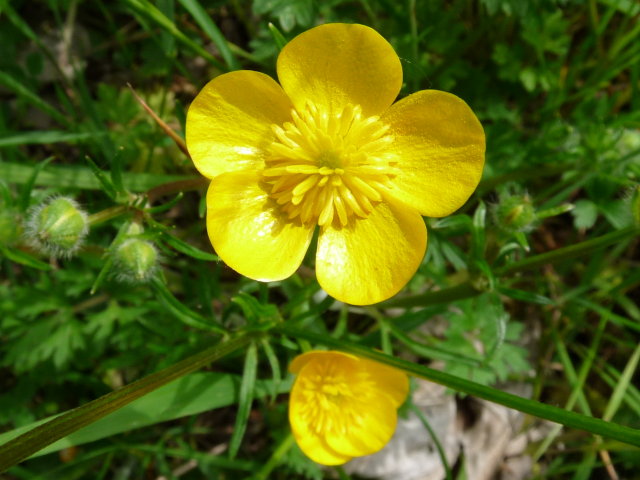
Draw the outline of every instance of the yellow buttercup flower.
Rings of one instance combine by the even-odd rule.
[[[302,451],[313,460],[323,465],[340,465],[356,457],[375,453],[386,445],[395,431],[397,420],[397,409],[406,399],[409,388],[408,378],[405,373],[377,362],[336,351],[314,351],[296,357],[288,369],[297,376],[291,391],[289,407],[289,419],[294,436]]]
[[[415,273],[426,251],[427,234],[422,215],[436,217],[450,214],[464,204],[479,183],[484,162],[485,139],[481,124],[466,103],[450,93],[433,90],[418,91],[394,104],[402,83],[401,62],[389,43],[371,28],[362,25],[326,24],[312,29],[295,38],[281,50],[276,66],[280,85],[267,75],[252,71],[236,71],[218,76],[204,87],[188,110],[186,129],[187,146],[197,169],[212,181],[207,194],[207,230],[215,251],[231,267],[245,276],[265,282],[288,278],[300,266],[317,226],[319,230],[315,265],[319,284],[332,296],[347,303],[362,305],[379,302],[396,294]]]

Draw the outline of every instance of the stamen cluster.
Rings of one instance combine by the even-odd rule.
[[[372,211],[376,203],[383,199],[389,180],[395,176],[396,159],[387,147],[392,141],[392,136],[387,134],[388,127],[381,122],[377,116],[365,117],[360,106],[348,104],[341,112],[333,113],[307,102],[306,109],[301,112],[292,110],[292,122],[271,126],[277,138],[271,145],[263,174],[264,181],[270,186],[271,197],[279,204],[290,219],[298,218],[304,225],[315,224],[326,226],[335,223],[345,227],[354,215],[365,219]]]

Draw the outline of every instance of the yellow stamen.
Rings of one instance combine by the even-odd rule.
[[[386,126],[376,117],[364,117],[360,106],[348,105],[339,113],[326,111],[308,103],[304,111],[292,111],[292,122],[271,126],[276,138],[270,146],[262,178],[269,187],[271,196],[291,220],[297,218],[304,224],[338,227],[345,226],[353,219],[367,217],[388,189],[387,184],[397,173],[395,155],[389,152],[389,146],[393,140]]]

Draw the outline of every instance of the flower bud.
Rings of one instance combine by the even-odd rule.
[[[157,268],[158,258],[157,250],[151,242],[137,238],[129,238],[116,247],[114,254],[114,261],[118,279],[128,283],[144,283],[150,280],[153,276]]]
[[[46,201],[41,205],[31,210],[28,221],[26,235],[29,242],[33,247],[45,253],[58,257],[69,257],[77,251],[89,230],[87,215],[74,200],[66,197],[56,197]]]
[[[500,203],[494,206],[494,216],[496,224],[505,231],[511,233],[531,231],[537,219],[536,213],[529,197],[527,196],[514,195],[501,198]]]

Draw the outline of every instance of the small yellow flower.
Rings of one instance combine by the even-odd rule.
[[[313,460],[323,465],[340,465],[356,457],[374,453],[382,449],[391,438],[395,430],[397,421],[397,409],[406,399],[409,387],[407,374],[382,364],[352,355],[335,351],[314,351],[296,357],[288,369],[297,376],[291,391],[289,409],[289,419],[295,439],[303,452]]]
[[[236,71],[218,76],[205,86],[188,110],[186,129],[187,146],[197,169],[211,181],[207,196],[207,229],[215,251],[231,267],[245,276],[265,282],[288,278],[300,266],[317,226],[319,230],[315,267],[319,284],[332,296],[347,303],[362,305],[379,302],[396,294],[415,273],[426,251],[427,234],[422,215],[436,217],[448,215],[464,204],[479,183],[484,162],[485,139],[481,124],[466,103],[450,93],[433,90],[422,90],[394,103],[402,84],[402,66],[391,45],[371,28],[362,25],[326,24],[312,29],[295,38],[281,50],[276,66],[280,85],[267,75],[252,71]]]

